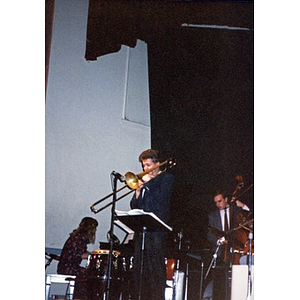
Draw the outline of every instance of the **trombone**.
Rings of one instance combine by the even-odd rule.
[[[115,200],[118,201],[125,197],[134,191],[139,187],[139,180],[141,180],[143,176],[158,168],[159,168],[165,165],[165,168],[160,174],[164,172],[169,168],[171,168],[176,165],[176,160],[171,158],[167,160],[166,160],[158,165],[146,171],[142,172],[138,174],[134,174],[134,173],[129,171],[122,177],[121,181],[125,181],[126,184],[122,187],[114,192],[111,193],[94,203],[90,206],[91,211],[95,213],[95,214],[101,211],[110,206],[113,202],[111,202],[104,206],[99,209],[96,209],[95,206],[107,199],[116,193],[120,192],[122,190],[127,187],[131,190],[127,192]]]

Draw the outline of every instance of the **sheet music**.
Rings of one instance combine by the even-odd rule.
[[[128,244],[130,240],[133,240],[134,236],[134,231],[125,224],[119,220],[115,220],[114,223],[115,225],[124,231],[126,235],[122,243],[123,244]]]
[[[149,212],[145,212],[144,210],[140,209],[133,209],[129,211],[123,211],[115,210],[116,215],[119,216],[135,216],[144,215],[148,215],[152,217],[164,226],[169,230],[172,231],[173,229],[154,214],[155,213]]]

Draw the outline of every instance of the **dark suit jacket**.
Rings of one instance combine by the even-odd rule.
[[[220,212],[218,208],[217,210],[216,210],[209,214],[208,219],[208,224],[211,226],[220,230],[222,230],[222,225],[221,221]],[[219,234],[212,229],[208,230],[207,238],[211,246],[215,247],[218,239],[224,235]],[[236,220],[236,216],[238,212],[246,216],[247,215],[251,213],[247,211],[246,211],[239,207],[235,206],[234,206],[230,208],[233,209],[233,224],[229,225],[233,228],[237,226]]]
[[[208,219],[208,224],[213,227],[217,229],[222,230],[222,225],[221,220],[220,213],[219,209],[218,209],[209,214]],[[211,229],[209,227],[207,238],[211,246],[216,246],[216,244],[217,240],[222,236],[220,235],[219,235]]]
[[[167,223],[168,221],[170,210],[170,201],[172,194],[174,182],[175,178],[173,174],[164,172],[151,180],[143,184],[143,189],[145,190],[144,195],[142,191],[137,199],[134,195],[130,203],[131,209],[142,209],[147,212],[153,212],[157,216],[163,221]]]

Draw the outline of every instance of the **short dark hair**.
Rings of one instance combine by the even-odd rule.
[[[229,196],[227,191],[223,189],[216,189],[213,194],[213,198],[220,194],[225,198]]]
[[[150,159],[155,163],[160,162],[160,158],[158,150],[150,149],[144,151],[140,154],[139,158],[139,162],[143,162],[141,161],[145,159]]]

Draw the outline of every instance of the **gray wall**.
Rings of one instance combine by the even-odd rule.
[[[150,120],[147,57],[147,46],[143,41],[138,41],[138,45],[134,48],[123,46],[119,52],[101,57],[96,61],[88,62],[84,59],[88,5],[88,0],[55,0],[54,21],[46,102],[46,148],[45,231],[45,247],[62,248],[63,244],[71,231],[77,227],[81,219],[85,216],[95,217],[99,223],[95,244],[89,248],[93,249],[98,248],[100,240],[106,242],[106,234],[110,226],[110,208],[95,215],[90,210],[90,205],[111,192],[110,173],[114,170],[122,174],[131,171],[135,173],[142,172],[137,156],[145,149],[150,148]],[[118,210],[129,210],[131,194],[116,204]],[[51,266],[47,269],[48,273],[56,271],[56,263],[52,262]],[[116,234],[122,239],[122,232],[117,230]]]

